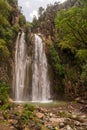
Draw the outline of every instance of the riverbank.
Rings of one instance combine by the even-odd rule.
[[[8,108],[2,108],[4,109],[0,110],[0,130],[87,130],[87,107],[86,105],[74,102],[52,102],[54,103],[44,104],[11,104],[6,107]]]

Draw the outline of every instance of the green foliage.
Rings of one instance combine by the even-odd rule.
[[[29,27],[28,28],[32,27],[32,23],[28,22],[26,22],[25,27]]]
[[[34,114],[33,115],[34,108],[35,107],[29,104],[24,104],[23,108],[23,112],[20,116],[20,119],[23,124],[27,123],[30,118],[33,118]]]
[[[78,51],[76,57],[80,58],[79,59],[82,63],[86,61],[87,57],[87,49],[81,49],[79,50]]]
[[[19,24],[15,24],[15,26],[14,24],[12,28],[13,30],[13,31],[15,34],[18,33],[20,27]]]
[[[0,57],[1,59],[8,58],[10,54],[9,50],[8,49],[4,40],[2,39],[0,39]]]
[[[1,0],[0,3],[0,8],[1,6],[0,11],[1,9],[0,14],[0,58],[2,62],[2,60],[6,61],[4,60],[10,56],[9,48],[8,50],[9,45],[12,43],[13,36],[13,32],[10,24],[8,19],[10,14],[11,9],[9,3],[8,5],[7,1]],[[6,5],[3,5],[4,4]]]
[[[10,88],[5,82],[1,81],[0,82],[0,101],[2,105],[6,103],[8,100],[8,96]]]
[[[1,38],[5,40],[7,44],[8,42],[9,44],[10,39],[11,41],[13,37],[13,33],[10,25],[8,21],[5,17],[2,16],[2,14],[0,14],[0,34]]]
[[[16,1],[17,2],[19,0],[7,0],[9,4],[14,5]]]
[[[87,2],[86,0],[80,1],[82,0],[77,0],[80,2],[78,3],[77,1],[77,5],[74,5],[73,7],[66,9],[62,9],[60,12],[59,10],[55,19],[56,37],[57,41],[57,45],[59,48],[62,55],[60,56],[64,56],[65,60],[63,58],[63,62],[68,65],[66,65],[66,69],[67,73],[66,72],[67,81],[71,81],[73,85],[77,83],[79,87],[79,84],[83,84],[84,87],[87,88],[87,69],[86,70],[87,66],[86,62],[87,60]],[[79,88],[80,92],[82,88]],[[73,86],[74,90],[76,89]]]
[[[22,116],[21,114],[21,118],[20,119],[23,124],[27,123],[29,119],[33,117],[33,113],[31,111],[25,110],[24,109]]]
[[[7,0],[0,0],[0,15],[1,13],[3,17],[4,16],[7,20],[8,19],[11,11],[12,11],[12,7],[8,4]]]
[[[78,67],[77,69],[74,65],[74,67],[68,68],[67,72],[66,73],[67,77],[69,81],[77,82],[78,80],[78,75],[79,77],[78,72]]]
[[[2,105],[0,109],[4,111],[7,110],[12,110],[10,109],[14,108],[15,105],[11,103],[9,103],[7,102],[6,104]]]
[[[26,24],[26,20],[24,15],[20,14],[19,17],[19,24],[21,27],[25,25]]]
[[[61,61],[59,57],[58,53],[54,46],[55,45],[51,45],[50,50],[51,59],[52,63],[51,61],[55,74],[59,77],[64,77],[65,71],[64,67],[61,63]]]
[[[34,106],[29,104],[24,104],[24,106],[23,106],[25,110],[27,110],[33,112],[34,110]]]
[[[83,9],[82,7],[77,7],[75,6],[67,10],[63,10],[59,12],[58,13],[55,20],[55,25],[58,30],[58,35],[57,33],[59,43],[59,47],[60,46],[62,50],[67,49],[69,49],[74,55],[79,52],[78,51],[78,50],[83,49],[86,47],[87,47],[87,35],[86,37],[87,33],[86,34],[87,30],[87,15],[86,17],[87,11],[87,9],[84,5]]]

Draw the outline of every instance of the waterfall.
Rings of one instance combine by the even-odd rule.
[[[44,102],[49,101],[50,97],[50,82],[48,74],[48,67],[47,60],[44,47],[44,43],[43,43],[41,38],[37,35],[35,33],[35,40],[34,44],[30,45],[34,48],[31,51],[31,47],[29,50],[28,47],[25,41],[25,33],[24,32],[20,33],[19,33],[16,41],[15,52],[15,63],[14,67],[13,82],[13,86],[14,100],[17,102],[31,101],[34,102]],[[31,52],[33,53],[30,53]]]
[[[35,102],[39,101],[43,101],[44,102],[49,100],[50,98],[50,83],[48,75],[48,69],[47,60],[44,47],[44,43],[43,43],[41,38],[37,35],[35,33],[35,42],[34,47],[33,58],[32,73],[32,101],[37,101]]]
[[[25,35],[23,31],[22,34],[19,33],[17,38],[15,50],[15,63],[14,74],[14,78],[13,85],[14,89],[15,93],[14,91],[15,95],[14,93],[15,97],[15,101],[23,101],[25,97],[24,96],[25,85],[26,71],[26,67],[29,67],[27,65],[29,61],[27,60],[28,58],[27,57],[26,50]]]

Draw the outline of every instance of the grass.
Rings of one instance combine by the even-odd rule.
[[[68,104],[67,103],[63,101],[52,101],[54,102],[44,103],[31,103],[29,104],[36,105],[43,107],[55,107],[60,106]]]

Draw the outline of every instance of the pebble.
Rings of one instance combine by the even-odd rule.
[[[60,122],[59,125],[60,128],[63,128],[65,124],[62,122]]]

